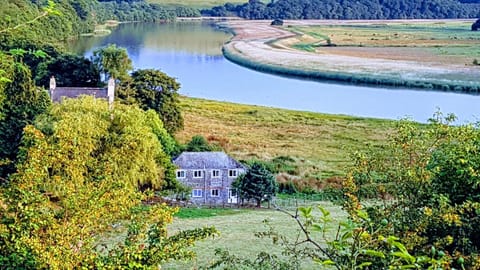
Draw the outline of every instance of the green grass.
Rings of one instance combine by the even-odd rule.
[[[443,50],[438,50],[438,47],[448,51],[448,55],[460,57],[478,55],[478,44],[480,41],[480,36],[470,30],[471,22],[453,21],[448,22],[415,22],[409,23],[391,22],[380,24],[367,23],[363,24],[335,25],[312,26],[288,28],[288,30],[293,29],[295,32],[304,34],[318,40],[310,43],[313,44],[329,39],[338,46],[386,47],[407,47],[430,48],[436,48],[439,55],[444,54]]]
[[[243,213],[245,211],[241,209],[232,209],[216,208],[212,209],[206,208],[180,208],[179,212],[175,213],[175,217],[181,219],[187,219],[204,218],[208,218],[220,216],[229,216]]]
[[[283,156],[293,159],[293,163],[298,169],[301,178],[306,179],[314,178],[320,180],[334,176],[345,176],[345,166],[349,165],[350,154],[356,150],[365,149],[367,144],[377,145],[384,143],[395,122],[390,120],[354,117],[342,115],[331,115],[309,112],[296,111],[249,105],[245,105],[191,98],[181,98],[181,105],[186,124],[184,130],[176,135],[177,139],[183,143],[188,141],[195,135],[202,135],[212,143],[218,144],[228,153],[240,160],[253,159],[270,160],[276,157]]]
[[[220,232],[220,236],[200,242],[192,249],[197,253],[197,258],[192,261],[183,261],[173,262],[163,265],[161,269],[198,269],[212,261],[215,257],[214,253],[216,248],[226,249],[238,256],[247,257],[251,259],[255,257],[260,251],[264,251],[281,256],[281,249],[273,244],[271,239],[261,239],[254,236],[256,232],[268,230],[263,222],[266,219],[273,224],[278,231],[292,239],[297,236],[298,228],[295,221],[285,214],[278,211],[262,209],[260,210],[244,210],[239,214],[228,216],[220,216],[207,218],[175,219],[168,229],[170,233],[174,233],[180,230],[191,229],[206,226],[215,226]],[[333,221],[330,227],[330,231],[329,238],[333,237],[338,223],[346,218],[346,213],[339,207],[327,202],[319,203],[331,213]],[[318,269],[318,265],[309,262],[302,265],[302,269]]]

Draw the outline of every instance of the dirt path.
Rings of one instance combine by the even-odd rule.
[[[322,73],[339,74],[345,78],[351,76],[358,78],[365,77],[375,78],[379,80],[419,82],[424,83],[435,83],[440,86],[444,84],[453,86],[457,84],[462,85],[480,85],[480,68],[475,66],[462,64],[454,59],[430,57],[415,55],[411,55],[407,53],[408,48],[395,51],[387,48],[335,47],[320,47],[314,53],[295,49],[289,47],[299,41],[298,35],[284,29],[270,26],[270,21],[231,21],[226,23],[236,34],[229,43],[225,44],[224,49],[238,63],[255,68],[254,63],[270,67],[261,69],[266,70],[279,68],[283,70],[304,71]],[[285,21],[284,26],[325,25],[340,24],[338,25],[372,23],[372,21],[343,21],[305,20],[303,21]],[[387,21],[375,21],[376,24]],[[409,19],[409,23],[415,22]]]

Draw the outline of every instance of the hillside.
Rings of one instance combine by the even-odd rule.
[[[202,135],[212,143],[218,144],[235,157],[241,159],[249,159],[254,158],[268,160],[280,156],[293,158],[301,177],[305,179],[319,180],[335,176],[343,175],[345,166],[350,159],[350,154],[359,149],[365,149],[367,144],[375,145],[384,142],[395,122],[386,120],[363,118],[339,115],[330,115],[308,112],[303,112],[257,106],[237,104],[190,98],[182,98],[182,110],[185,120],[185,129],[176,136],[182,143],[187,142],[193,136],[198,134]]]

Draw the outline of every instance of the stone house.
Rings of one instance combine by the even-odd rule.
[[[109,79],[107,88],[82,87],[57,87],[55,79],[53,76],[50,79],[49,91],[50,97],[52,102],[61,102],[63,98],[75,98],[81,95],[88,95],[93,96],[97,98],[102,98],[107,99],[110,105],[112,105],[114,100],[115,84],[115,80],[112,78]]]
[[[182,183],[192,188],[191,201],[200,204],[222,204],[227,203],[234,204],[238,202],[237,191],[231,187],[232,182],[240,175],[245,173],[247,168],[243,165],[223,152],[184,152],[172,161],[178,168],[176,172],[176,178]]]

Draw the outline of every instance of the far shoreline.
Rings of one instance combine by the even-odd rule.
[[[324,53],[313,53],[297,50],[289,46],[288,40],[296,38],[299,34],[289,30],[288,27],[295,25],[305,26],[310,25],[346,24],[359,23],[418,23],[429,22],[440,23],[462,21],[469,21],[471,20],[446,19],[442,20],[312,20],[284,21],[288,28],[271,26],[269,21],[257,21],[237,20],[218,23],[221,27],[227,28],[234,35],[230,41],[224,44],[222,51],[225,58],[238,65],[261,72],[288,77],[320,81],[335,82],[357,85],[430,90],[462,93],[476,95],[480,94],[480,79],[476,82],[456,80],[435,80],[427,77],[420,79],[402,78],[402,72],[410,72],[422,68],[427,71],[430,67],[421,62],[401,61],[406,67],[396,70],[395,61],[386,62],[384,58],[376,68],[375,66],[377,59],[353,57],[346,57]],[[458,66],[449,65],[433,67],[447,73],[458,71]],[[349,68],[348,64],[352,63],[352,58],[354,66],[362,65],[371,72],[360,72]],[[395,77],[393,72],[384,72],[382,64],[393,66],[393,71],[398,73]],[[461,66],[463,70],[469,68],[468,72],[480,72],[479,68],[475,69]],[[341,69],[335,67],[337,61],[347,68]],[[368,65],[367,61],[374,62]]]

